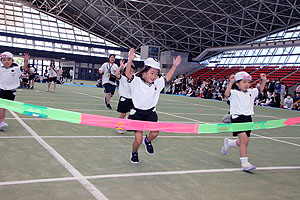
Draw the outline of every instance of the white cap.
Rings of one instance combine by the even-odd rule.
[[[160,62],[155,60],[156,59],[151,58],[147,58],[144,62],[145,66],[149,66],[156,69],[161,70],[160,66]]]
[[[3,53],[2,52],[0,56],[1,60],[3,58],[9,58],[13,59],[13,54],[9,52],[4,52]]]
[[[242,71],[235,74],[235,81],[244,80],[245,79],[249,79],[251,82],[252,78],[251,75],[250,75],[246,72],[244,71]]]

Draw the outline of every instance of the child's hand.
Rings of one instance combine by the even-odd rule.
[[[120,66],[118,66],[122,68],[125,64],[124,60],[120,60]]]
[[[30,57],[29,53],[24,53],[24,56],[23,57],[25,61],[28,61]]]
[[[135,56],[134,54],[135,50],[134,48],[131,48],[129,52],[128,59],[130,60],[134,60]]]
[[[180,55],[176,57],[176,58],[177,59],[173,58],[173,66],[177,67],[178,66],[179,66],[182,60]]]
[[[229,79],[231,81],[229,82],[233,84],[235,81],[235,75],[231,75]]]
[[[267,80],[266,74],[262,73],[261,72],[260,76],[262,80]]]

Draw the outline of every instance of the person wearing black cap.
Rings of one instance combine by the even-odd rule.
[[[104,86],[104,91],[106,95],[104,101],[105,99],[105,104],[107,108],[108,109],[112,109],[111,105],[110,104],[110,100],[111,98],[114,94],[116,86],[116,78],[115,73],[118,67],[114,62],[115,62],[115,56],[116,55],[112,54],[110,55],[109,56],[109,61],[103,64],[99,69],[99,74],[103,74],[102,78],[103,88]]]

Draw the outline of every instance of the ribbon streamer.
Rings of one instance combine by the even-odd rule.
[[[69,111],[24,103],[16,101],[12,101],[0,98],[0,108],[4,108],[21,114],[51,119],[78,124],[82,124],[86,125],[110,128],[118,128],[128,130],[158,131],[178,133],[192,133],[196,134],[203,133],[213,133],[230,132],[251,130],[268,129],[283,127],[300,123],[300,117],[283,119],[277,120],[263,121],[242,123],[230,123],[208,124],[193,124],[175,123],[153,122],[143,121],[124,119],[95,115],[81,113]]]

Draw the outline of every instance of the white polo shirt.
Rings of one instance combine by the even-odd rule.
[[[125,98],[129,99],[133,98],[131,96],[131,92],[129,86],[128,80],[126,76],[120,75],[119,84],[119,96],[125,97]]]
[[[147,110],[156,106],[158,102],[160,93],[161,91],[165,86],[165,77],[161,77],[157,79],[151,84],[149,85],[143,80],[139,77],[133,75],[133,77],[130,81],[129,86],[131,93],[133,103],[135,108],[143,110]]]
[[[49,77],[57,77],[57,72],[58,71],[54,70],[51,66],[49,72]]]
[[[12,90],[18,88],[20,85],[20,79],[19,79],[23,72],[22,71],[22,67],[16,66],[8,68],[8,69],[3,66],[1,66],[0,69],[0,89],[7,90]]]
[[[231,114],[233,119],[237,118],[239,114],[240,115],[244,115],[249,116],[254,114],[254,102],[256,97],[258,96],[259,92],[257,88],[253,88],[255,89],[249,89],[245,92],[237,90],[232,90],[230,91],[230,95],[228,99],[230,100],[230,114]]]
[[[116,85],[116,83],[109,80],[110,73],[109,72],[109,68],[110,70],[110,71],[113,75],[115,75],[115,71],[116,71],[118,67],[117,64],[113,63],[114,64],[111,64],[108,62],[105,63],[99,68],[104,71],[104,73],[102,77],[102,84],[109,83],[113,85]]]

